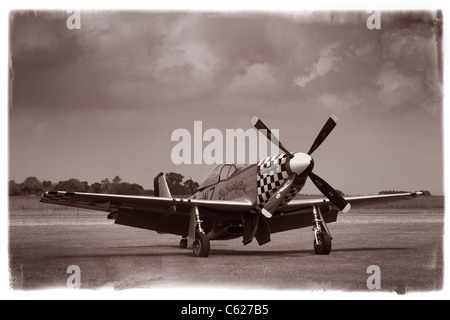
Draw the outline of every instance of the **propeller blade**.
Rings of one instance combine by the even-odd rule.
[[[256,116],[254,116],[251,121],[255,128],[262,132],[267,138],[268,140],[278,146],[281,150],[287,154],[292,158],[293,154],[289,151],[283,145],[278,139],[276,136],[272,135],[272,133],[270,129]]]
[[[310,171],[309,176],[318,189],[330,200],[330,202],[334,204],[338,209],[344,213],[346,213],[350,210],[351,206],[340,194],[325,181],[323,179],[311,172]]]
[[[336,116],[334,114],[330,116],[330,117],[316,138],[307,155],[311,155],[323,142],[328,136],[334,128],[336,125],[338,120]]]
[[[284,182],[279,188],[276,193],[273,194],[268,201],[262,210],[262,214],[267,218],[271,218],[272,216],[278,208],[283,200],[289,192],[291,189],[297,176],[296,174],[292,174],[289,178],[289,179],[284,181]]]

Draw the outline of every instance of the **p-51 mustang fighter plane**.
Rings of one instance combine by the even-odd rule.
[[[110,212],[106,218],[114,220],[118,224],[182,236],[179,247],[187,248],[192,246],[195,257],[209,257],[211,240],[224,240],[242,237],[244,245],[249,244],[255,237],[260,246],[269,242],[272,233],[313,226],[314,236],[314,249],[316,254],[330,254],[332,237],[326,223],[335,222],[339,211],[347,213],[351,207],[373,203],[380,203],[419,196],[421,192],[371,196],[343,197],[324,180],[312,172],[314,165],[311,155],[322,143],[337,124],[337,116],[331,115],[307,153],[291,153],[272,134],[269,128],[257,117],[252,118],[253,125],[271,141],[276,142],[284,153],[263,159],[256,164],[247,165],[225,164],[215,166],[201,184],[197,193],[186,199],[172,197],[164,174],[160,173],[154,180],[155,196],[134,196],[56,191],[49,191],[42,195],[41,202]],[[298,200],[292,200],[303,188],[308,176],[326,198]]]

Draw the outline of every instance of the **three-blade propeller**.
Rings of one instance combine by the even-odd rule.
[[[286,196],[294,185],[295,180],[299,174],[306,173],[320,191],[326,197],[340,210],[344,213],[347,213],[351,207],[349,203],[343,198],[341,194],[332,187],[324,180],[311,171],[312,166],[305,166],[304,172],[295,172],[288,178],[270,198],[262,210],[262,214],[269,219],[276,211]],[[325,140],[337,124],[337,117],[332,114],[319,133],[307,154],[308,156],[300,153],[294,154],[289,151],[272,133],[270,129],[257,117],[252,118],[252,124],[266,136],[273,143],[278,144],[279,148],[285,152],[293,162],[297,157],[302,158],[310,156]],[[313,162],[311,157],[310,159],[311,163]]]

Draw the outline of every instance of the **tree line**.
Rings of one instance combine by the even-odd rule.
[[[145,189],[141,185],[134,183],[123,182],[122,178],[116,175],[111,181],[107,177],[99,182],[90,184],[86,181],[81,181],[78,179],[73,178],[55,183],[48,180],[41,181],[34,176],[26,178],[22,183],[18,183],[14,180],[9,180],[8,196],[33,195],[40,195],[47,191],[60,191],[77,192],[100,193],[114,194],[133,195],[141,195],[154,196],[154,189]],[[172,195],[193,195],[199,188],[199,184],[191,178],[186,180],[182,174],[171,172],[166,174],[167,183]],[[410,191],[384,190],[379,192],[380,195],[398,193],[405,193]],[[421,190],[426,196],[432,196],[429,190]],[[344,196],[343,191],[337,190],[336,191]]]
[[[390,190],[384,190],[379,192],[379,195],[386,195],[400,193],[409,193],[412,191],[408,191]],[[427,190],[419,190],[421,193],[422,191],[425,196],[431,196],[431,192]]]
[[[133,195],[145,195],[150,196],[154,195],[154,189],[145,189],[141,185],[134,183],[124,182],[123,179],[116,175],[111,181],[107,177],[99,182],[90,184],[86,181],[80,181],[79,179],[73,178],[55,183],[48,180],[41,181],[34,176],[27,177],[22,183],[18,183],[14,180],[9,180],[8,192],[9,196],[32,195],[40,195],[47,191],[60,191],[77,192],[100,193],[114,194]],[[172,195],[190,195],[196,192],[200,185],[191,178],[184,181],[184,176],[178,173],[171,172],[166,174],[167,182]]]

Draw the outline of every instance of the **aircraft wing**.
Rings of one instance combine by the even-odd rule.
[[[413,198],[424,194],[421,192],[413,192],[409,193],[403,193],[380,195],[364,196],[344,197],[346,201],[347,201],[351,204],[352,208],[356,208],[368,205],[388,203],[395,201]],[[287,212],[299,210],[311,207],[317,205],[331,205],[333,206],[329,200],[325,198],[316,198],[318,199],[313,199],[293,200],[283,207],[278,210],[282,212]]]
[[[248,201],[227,201],[205,200],[160,197],[142,196],[134,196],[109,194],[82,193],[76,192],[54,191],[48,191],[42,195],[40,202],[60,205],[109,212],[108,219],[115,219],[115,223],[125,225],[162,232],[185,235],[188,229],[191,208],[197,206],[201,212],[202,219],[209,220],[216,222],[235,220],[242,220],[241,212],[249,212],[255,205]]]
[[[307,227],[311,226],[314,219],[312,206],[327,207],[322,209],[322,213],[324,220],[328,223],[337,221],[339,211],[327,198],[317,198],[315,199],[292,200],[286,205],[277,210],[278,215],[274,215],[271,219],[266,219],[272,233]],[[422,192],[415,192],[411,193],[403,193],[384,195],[345,197],[345,198],[351,205],[354,208],[375,204],[380,204],[387,203],[398,200],[413,198],[423,194]]]
[[[109,212],[108,219],[115,219],[115,223],[129,226],[185,236],[189,226],[190,210],[193,206],[197,206],[201,212],[202,220],[215,222],[236,221],[242,221],[242,212],[249,212],[255,205],[249,201],[231,201],[203,200],[161,197],[135,196],[107,194],[99,194],[57,191],[50,191],[43,194],[40,201],[46,203]],[[313,219],[312,212],[312,206],[331,206],[331,210],[325,211],[323,215],[326,222],[333,222],[337,220],[338,211],[328,199],[324,198],[293,200],[276,211],[282,215],[274,215],[268,222],[272,233],[310,226]],[[372,204],[387,203],[392,201],[413,198],[423,194],[421,192],[384,195],[348,197],[344,198],[351,204],[353,208]]]
[[[255,205],[248,201],[230,201],[204,200],[177,198],[154,197],[148,196],[134,196],[110,194],[82,193],[76,192],[54,191],[49,191],[43,194],[40,201],[44,203],[50,203],[60,205],[76,207],[88,209],[112,212],[122,209],[148,210],[165,213],[174,206],[179,209],[188,209],[194,206],[227,212],[246,211],[251,210]]]

